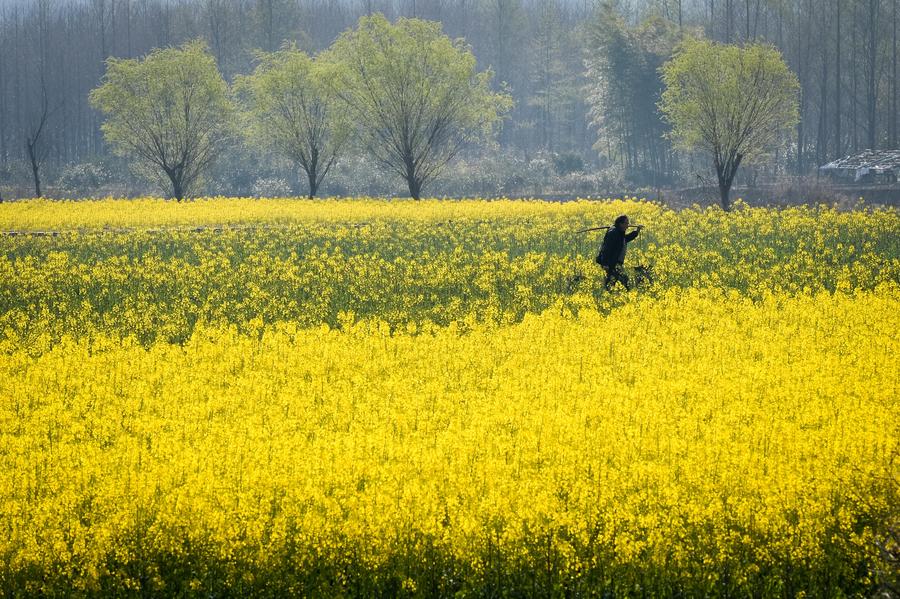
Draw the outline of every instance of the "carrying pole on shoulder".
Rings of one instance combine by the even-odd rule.
[[[578,266],[578,256],[584,251],[584,239],[578,236],[593,232],[609,231],[614,226],[603,226],[599,227],[593,227],[580,230],[573,233],[577,237],[573,240],[571,262],[572,260],[572,274],[566,286],[569,293],[573,293],[575,289],[585,278]],[[642,228],[644,225],[629,225],[626,229],[631,229]]]
[[[602,227],[597,227],[584,229],[576,232],[576,234],[582,234],[590,232],[603,231],[609,230],[614,227],[610,226],[604,226]],[[643,227],[643,225],[630,225],[626,228],[630,229]]]
[[[576,232],[576,235],[582,234],[590,232],[600,231],[605,230],[607,230],[611,227],[595,227],[593,228],[589,228],[581,230]]]

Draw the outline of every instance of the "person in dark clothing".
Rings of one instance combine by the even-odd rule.
[[[607,274],[605,285],[607,290],[618,281],[624,285],[626,289],[630,289],[629,280],[627,276],[622,270],[628,243],[634,240],[640,233],[642,225],[637,226],[635,232],[625,233],[629,227],[629,219],[625,214],[615,220],[614,226],[609,229],[605,235],[597,261],[605,270]]]

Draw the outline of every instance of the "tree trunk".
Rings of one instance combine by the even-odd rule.
[[[309,198],[311,199],[316,196],[320,182],[319,173],[319,149],[313,144],[311,144],[310,160],[307,166],[307,174],[309,182]]]
[[[823,79],[819,109],[819,120],[816,144],[816,167],[825,164],[828,158],[828,136],[827,132],[828,105],[827,82],[826,76],[827,72],[826,61],[823,60]]]
[[[127,48],[127,58],[131,58],[133,55],[132,34],[131,23],[131,0],[125,0],[126,18],[125,16],[126,26]]]
[[[0,92],[0,169],[5,168],[7,161],[6,138],[7,129],[5,121],[6,113],[5,93]],[[0,90],[5,90],[4,60],[0,59]]]
[[[20,73],[22,69],[17,67],[13,69],[14,81],[13,87],[14,95],[14,111],[13,120],[18,126],[22,121],[22,94],[21,75]],[[20,54],[20,49],[23,44],[20,42],[19,27],[18,5],[16,5],[13,12],[14,16],[13,59],[13,64],[21,65],[23,60]]]
[[[798,120],[797,129],[797,159],[796,163],[797,173],[798,176],[803,176],[805,168],[804,157],[805,131],[802,117]],[[804,105],[803,99],[805,95],[801,88],[800,93],[801,99],[800,104],[801,114],[802,116]]]
[[[797,24],[798,34],[797,36],[798,76],[800,82],[799,97],[799,113],[800,117],[797,123],[797,157],[796,164],[797,176],[803,176],[805,167],[804,162],[805,127],[804,128],[805,105],[807,95],[805,89],[807,79],[806,70],[809,48],[808,35],[804,35],[801,18],[798,14]],[[804,52],[803,39],[807,37],[806,52]]]
[[[731,44],[732,40],[733,20],[733,0],[726,0],[726,29],[725,44]]]
[[[730,198],[730,191],[735,177],[743,158],[743,154],[737,154],[734,159],[730,159],[723,163],[718,158],[714,161],[719,185],[721,206],[726,213],[731,210],[732,206]]]
[[[858,94],[858,46],[857,31],[859,24],[858,3],[853,3],[853,13],[852,42],[853,49],[852,54],[852,66],[851,70],[852,80],[852,101],[850,102],[852,127],[853,132],[852,137],[852,153],[857,154],[859,147],[859,130],[858,111],[857,107],[859,95]]]
[[[166,173],[169,178],[172,185],[173,196],[176,200],[180,202],[184,197],[184,193],[183,182],[178,174],[172,171]]]
[[[731,210],[730,191],[730,184],[725,183],[725,182],[720,176],[719,182],[720,198],[720,202],[723,210],[727,212]]]
[[[407,178],[410,195],[413,199],[417,200],[421,200],[421,182],[414,177],[409,177]]]
[[[878,36],[877,31],[878,0],[869,0],[869,51],[867,69],[868,79],[867,83],[868,135],[868,149],[875,150],[877,145],[877,49]]]
[[[756,40],[758,36],[761,0],[756,0],[754,11],[753,25],[752,34],[752,39]],[[766,19],[765,24],[766,32],[763,37],[767,37],[768,33],[768,23]]]
[[[26,147],[32,171],[35,190],[35,197],[39,198],[42,197],[41,184],[39,172],[39,165],[35,149],[35,142],[28,141]]]
[[[744,37],[745,41],[749,41],[751,33],[750,32],[750,0],[745,0],[745,19],[746,23],[745,30],[745,35]]]
[[[836,46],[835,65],[836,69],[835,92],[835,154],[838,159],[843,155],[842,137],[842,97],[841,93],[842,89],[842,83],[841,66],[843,58],[841,47],[841,4],[842,0],[835,0],[836,18]]]
[[[816,146],[817,162],[816,167],[821,166],[827,161],[828,155],[828,137],[829,129],[828,115],[829,117],[828,104],[829,61],[827,58],[827,53],[823,47],[821,79],[820,83],[821,89],[819,111],[819,118],[818,137]],[[823,40],[827,39],[827,35],[828,28],[826,18],[826,11],[822,9],[822,36]]]
[[[897,145],[898,129],[898,90],[897,88],[898,54],[897,21],[898,13],[898,0],[893,0],[892,7],[892,65],[891,88],[891,108],[890,131],[890,149],[896,149]]]
[[[41,138],[48,116],[48,108],[45,94],[43,104],[43,111],[39,125],[26,136],[26,150],[32,171],[35,189],[35,197],[42,197],[41,185],[39,173],[40,163],[43,157],[40,154],[41,150],[39,146],[41,142]]]
[[[318,183],[316,169],[312,169],[306,172],[307,176],[309,188],[308,198],[313,199],[317,195],[318,189]]]

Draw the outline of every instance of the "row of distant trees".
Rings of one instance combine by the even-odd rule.
[[[801,88],[798,120],[787,146],[770,162],[767,172],[806,174],[833,159],[868,149],[897,148],[900,141],[900,92],[898,88],[900,0],[662,0],[651,2],[617,0],[599,3],[595,18],[586,27],[587,66],[586,83],[591,93],[590,117],[600,136],[595,147],[600,154],[622,165],[632,180],[670,182],[672,176],[683,181],[696,178],[695,170],[666,143],[657,141],[668,129],[667,122],[650,111],[663,86],[658,67],[669,59],[685,29],[702,28],[706,38],[728,44],[769,43],[778,48],[798,78]]]
[[[513,103],[509,95],[491,90],[491,71],[478,71],[474,55],[462,40],[450,40],[437,22],[402,18],[393,24],[380,14],[361,18],[357,27],[341,34],[330,48],[312,58],[292,43],[275,52],[259,52],[253,73],[237,77],[230,89],[203,41],[155,51],[143,59],[110,59],[102,84],[90,94],[91,103],[108,117],[102,128],[108,142],[120,153],[136,160],[139,170],[179,200],[193,193],[224,146],[236,135],[286,158],[304,172],[311,198],[351,140],[381,166],[405,180],[412,198],[419,199],[425,186],[468,144],[490,141]],[[686,37],[673,58],[661,67],[666,88],[658,105],[672,127],[674,141],[688,150],[703,149],[712,158],[724,208],[730,208],[730,189],[741,163],[765,156],[784,141],[784,131],[796,123],[798,82],[776,49],[756,44],[742,48]]]
[[[227,83],[252,69],[254,49],[275,53],[286,39],[313,56],[330,46],[341,32],[356,24],[359,17],[382,13],[391,21],[404,16],[439,21],[451,38],[465,38],[482,69],[490,68],[494,74],[492,88],[512,95],[516,103],[497,139],[503,150],[496,163],[524,164],[561,154],[596,162],[590,147],[594,137],[583,118],[584,106],[579,104],[582,57],[578,24],[591,13],[594,1],[572,0],[310,0],[0,0],[0,185],[26,186],[26,138],[38,130],[41,103],[48,101],[48,117],[35,145],[37,158],[51,186],[61,185],[59,175],[78,167],[119,169],[100,131],[103,116],[90,105],[87,94],[101,82],[107,57],[132,58],[144,56],[155,48],[174,47],[196,39],[204,39]],[[243,147],[234,146],[219,167],[221,176],[212,190],[247,188],[247,177],[290,177],[269,157],[245,154]],[[344,162],[334,173],[345,179],[357,165],[365,169],[369,165]],[[253,163],[258,159],[273,168],[265,173]],[[466,156],[474,170],[476,156]]]
[[[381,12],[391,21],[402,16],[438,20],[451,38],[464,37],[482,68],[494,71],[492,89],[509,93],[515,102],[497,139],[501,151],[482,156],[466,153],[458,170],[448,170],[433,186],[446,194],[524,192],[575,190],[567,182],[544,180],[535,175],[545,163],[567,163],[557,174],[575,172],[581,193],[683,185],[710,174],[696,158],[675,150],[669,140],[670,127],[656,108],[663,86],[658,67],[670,58],[682,35],[698,33],[722,44],[775,44],[801,83],[800,118],[787,146],[772,161],[741,174],[744,183],[792,174],[807,174],[833,158],[866,149],[898,146],[898,0],[321,0],[0,0],[0,186],[22,190],[31,183],[32,155],[55,193],[109,193],[108,174],[121,168],[99,130],[104,117],[88,103],[88,93],[101,82],[107,57],[136,58],[158,47],[171,47],[204,38],[226,82],[251,71],[254,49],[276,52],[287,39],[313,56],[331,45],[337,36],[363,16]],[[248,153],[242,144],[229,147],[208,190],[213,193],[249,193],[255,181],[282,179],[296,191],[300,187],[273,157]],[[381,175],[362,176],[369,163],[347,160],[334,167],[326,186],[335,193],[396,193],[396,189]],[[129,176],[132,193],[146,190]],[[355,185],[354,177],[369,180],[369,187]],[[81,178],[96,172],[97,183]]]
[[[162,185],[175,198],[182,199],[195,191],[214,160],[239,130],[248,142],[261,145],[296,164],[306,176],[310,198],[315,196],[321,183],[351,138],[384,168],[404,178],[411,197],[419,199],[423,189],[467,143],[490,140],[503,114],[512,107],[510,96],[490,90],[490,71],[478,72],[474,56],[461,40],[452,40],[441,32],[439,23],[414,19],[400,19],[395,25],[379,14],[361,18],[357,28],[344,32],[328,50],[312,58],[292,44],[272,53],[260,52],[254,73],[237,77],[230,91],[204,42],[191,42],[179,48],[156,50],[144,59],[110,59],[102,85],[91,93],[91,102],[108,117],[101,130],[117,152],[135,159],[144,175]]]

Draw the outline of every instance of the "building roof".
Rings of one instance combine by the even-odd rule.
[[[867,150],[859,154],[845,157],[834,161],[820,167],[820,171],[841,176],[853,177],[857,181],[868,174],[879,175],[891,173],[900,173],[900,150]]]

